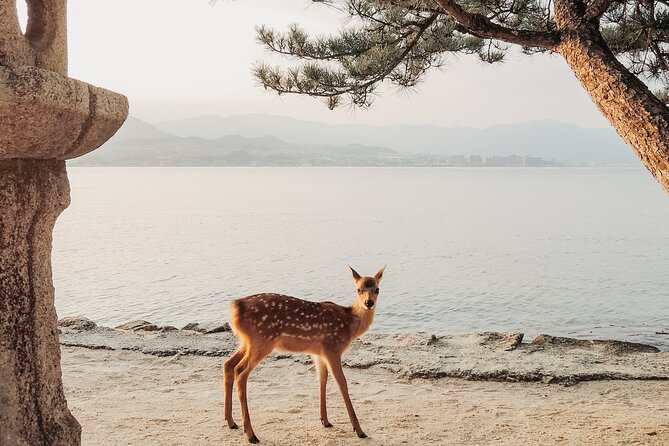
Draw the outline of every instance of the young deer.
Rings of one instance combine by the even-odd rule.
[[[353,429],[361,439],[366,437],[358,421],[349,396],[346,380],[342,368],[341,357],[350,344],[367,330],[372,322],[379,291],[379,286],[385,267],[373,277],[362,277],[350,267],[357,289],[357,297],[352,307],[344,307],[331,302],[313,302],[278,294],[259,294],[232,301],[230,306],[231,326],[239,341],[239,348],[223,365],[225,398],[224,405],[225,420],[231,429],[238,428],[232,417],[232,397],[233,381],[236,381],[243,420],[244,431],[250,443],[259,443],[252,429],[247,402],[247,383],[249,375],[262,359],[275,349],[291,352],[311,354],[317,367],[320,384],[320,416],[323,427],[332,427],[327,418],[326,399],[326,386],[329,370],[334,377],[342,394]]]

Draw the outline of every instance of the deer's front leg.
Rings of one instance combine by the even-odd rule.
[[[343,371],[341,363],[341,356],[338,354],[329,354],[327,357],[329,367],[339,387],[341,393],[353,428],[359,438],[367,438],[367,435],[362,430],[352,405],[348,391],[347,383]]]
[[[262,345],[256,346],[252,345],[247,345],[247,350],[244,356],[237,365],[234,370],[240,403],[243,421],[243,428],[249,442],[253,444],[260,443],[254,432],[251,423],[247,400],[247,386],[249,374],[259,363],[264,357],[272,351],[272,346]]]
[[[324,427],[332,427],[332,424],[328,420],[326,402],[326,390],[328,375],[327,363],[319,356],[315,356],[314,358],[317,369],[319,379],[320,389],[320,420]]]
[[[224,385],[224,414],[228,427],[232,429],[237,429],[238,427],[234,421],[232,415],[232,394],[235,377],[235,368],[244,356],[245,352],[244,346],[240,346],[240,348],[225,362],[223,367]]]

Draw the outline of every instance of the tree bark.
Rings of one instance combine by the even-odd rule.
[[[555,48],[556,52],[562,55],[594,103],[618,133],[636,153],[646,167],[669,195],[669,109],[658,99],[652,93],[646,85],[622,65],[608,48],[598,29],[598,23],[587,22],[572,29],[568,29],[562,32],[561,43]],[[560,18],[556,3],[556,18]]]
[[[66,174],[64,161],[8,159],[0,161],[0,445],[5,446],[80,446],[81,427],[68,410],[61,381],[60,354],[51,270],[52,230],[57,217],[69,204],[69,184]]]

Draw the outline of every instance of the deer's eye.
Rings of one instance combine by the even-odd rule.
[[[375,290],[375,294],[377,294],[378,295],[380,291],[379,288],[376,288]]]
[[[358,294],[362,294],[363,292],[363,290],[361,289],[359,289],[357,290]]]

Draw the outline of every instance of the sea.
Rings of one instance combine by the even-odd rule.
[[[384,333],[409,332],[452,334],[480,331],[520,331],[529,339],[541,333],[591,339],[614,339],[646,343],[669,351],[669,198],[646,170],[639,168],[394,168],[354,167],[239,168],[193,167],[167,168],[69,167],[72,202],[59,218],[54,231],[53,270],[58,316],[83,315],[103,325],[114,326],[136,318],[179,327],[187,323],[225,321],[231,299],[262,292],[275,292],[317,301],[326,300],[349,306],[355,299],[355,288],[347,264],[367,276],[386,266],[372,331]]]

